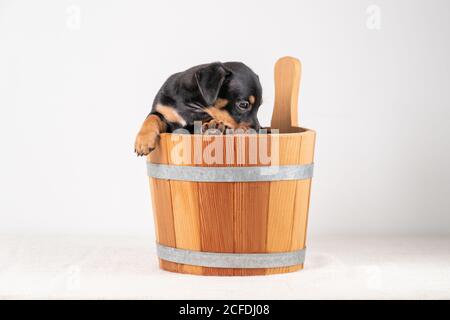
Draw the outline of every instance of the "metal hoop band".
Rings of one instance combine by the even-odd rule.
[[[204,182],[246,182],[269,181],[294,180],[300,180],[312,178],[313,174],[313,164],[297,165],[271,166],[232,167],[208,167],[184,166],[160,164],[156,164],[147,162],[147,168],[148,176],[159,179]]]
[[[180,249],[157,244],[157,253],[159,258],[176,263],[207,267],[224,268],[271,268],[292,266],[304,263],[305,255],[305,249],[288,252],[274,253],[226,253],[204,252]]]

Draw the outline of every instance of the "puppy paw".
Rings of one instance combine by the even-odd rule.
[[[155,149],[159,135],[158,132],[152,131],[146,131],[142,132],[142,130],[137,136],[135,142],[135,153],[139,156],[145,156]]]
[[[234,130],[234,134],[256,134],[257,132],[256,130],[252,128],[247,125],[243,124],[241,124],[235,129]]]
[[[214,119],[213,119],[208,122],[203,123],[202,126],[202,133],[205,134],[219,135],[224,133],[227,127],[226,126],[223,121],[218,121]]]

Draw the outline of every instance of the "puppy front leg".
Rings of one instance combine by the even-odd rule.
[[[166,132],[167,128],[167,124],[158,116],[154,114],[150,114],[146,119],[143,124],[136,138],[135,143],[135,151],[139,157],[140,156],[148,155],[156,146],[157,141],[160,133]]]

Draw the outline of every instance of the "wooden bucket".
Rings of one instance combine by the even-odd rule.
[[[315,131],[297,127],[297,104],[301,66],[297,58],[283,57],[275,64],[275,106],[270,127],[280,129],[280,134],[197,135],[175,134],[162,134],[159,145],[148,157],[148,172],[152,197],[158,254],[161,268],[168,271],[202,275],[261,275],[292,272],[303,268],[315,138]]]

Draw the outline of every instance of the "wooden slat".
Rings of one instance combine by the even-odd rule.
[[[293,238],[292,239],[291,250],[296,250],[305,248],[307,225],[309,207],[310,197],[311,179],[297,181],[297,188],[294,207]],[[302,143],[300,153],[300,164],[309,164],[313,162],[315,138],[315,131],[307,131],[302,137]]]
[[[176,242],[177,248],[197,251],[201,251],[200,224],[198,190],[198,182],[180,181],[172,180],[170,183],[172,204]],[[173,135],[166,141],[169,164],[184,165],[194,165],[191,161],[193,154],[193,135]],[[178,272],[194,274],[203,274],[203,267],[181,264],[180,263]],[[181,153],[176,155],[178,149]],[[182,159],[182,163],[178,162]],[[180,158],[177,157],[181,154]]]
[[[233,183],[204,183],[202,182],[198,184],[201,237],[201,243],[202,251],[230,253],[234,252],[234,242],[233,238],[234,232],[233,214],[234,210],[233,206],[234,188]],[[221,146],[222,152],[226,153],[226,146],[224,136],[203,136],[203,143],[204,150],[211,143],[217,142]],[[233,275],[233,269],[223,268],[208,268],[204,267],[202,272],[206,275]],[[224,166],[227,164],[208,164],[207,162],[210,158],[207,151],[204,151],[204,160],[202,166],[206,167],[211,166]]]
[[[269,182],[247,182],[243,183],[234,183],[234,225],[235,253],[264,253],[266,249],[267,219],[269,192]],[[240,143],[245,145],[244,149],[246,156],[246,163],[235,166],[270,165],[270,163],[263,164],[258,154],[260,144],[264,143],[268,144],[268,150],[270,150],[270,139],[261,135],[235,135],[235,157],[237,160]],[[249,275],[264,275],[267,270],[263,268],[256,268],[252,269],[235,269],[233,274],[242,276]],[[251,153],[255,155],[256,163],[250,163]],[[255,151],[252,143],[256,141],[257,146]]]
[[[267,244],[267,252],[285,252],[290,251],[292,238],[294,215],[294,204],[296,192],[297,181],[272,181],[270,185],[268,217]],[[279,141],[279,161],[280,165],[289,165],[298,164],[300,155],[301,136],[297,135],[288,136],[281,135]],[[267,274],[290,272],[296,267],[285,267],[283,268],[273,268],[267,270]]]
[[[172,247],[176,247],[175,231],[173,217],[170,181],[164,180],[149,178],[150,187],[152,195],[153,210],[157,242],[164,245]],[[167,164],[168,160],[166,152],[166,138],[162,135],[159,145],[147,158],[148,161],[154,163]],[[178,272],[178,264],[160,259],[159,260],[161,268],[169,271]]]

